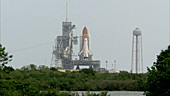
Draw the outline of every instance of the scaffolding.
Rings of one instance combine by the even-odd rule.
[[[69,69],[73,69],[74,67],[72,63],[73,47],[73,45],[77,45],[78,44],[77,37],[78,36],[73,36],[73,30],[75,27],[75,25],[72,25],[72,22],[65,21],[67,22],[62,22],[62,36],[57,36],[57,38],[55,40],[55,44],[53,48],[52,56],[51,65],[50,67],[60,68]]]

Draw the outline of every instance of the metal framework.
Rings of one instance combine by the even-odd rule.
[[[51,64],[51,67],[54,67],[68,69],[73,69],[74,67],[72,63],[73,46],[73,45],[77,45],[78,44],[77,37],[78,36],[73,36],[73,31],[72,31],[75,27],[75,25],[72,25],[72,22],[69,22],[65,21],[67,22],[62,22],[62,36],[57,36],[57,38],[55,40],[55,45],[53,49]]]

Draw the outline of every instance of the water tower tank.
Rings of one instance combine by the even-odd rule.
[[[139,28],[135,28],[137,29],[133,30],[133,35],[137,35],[135,36],[141,35],[141,30]]]

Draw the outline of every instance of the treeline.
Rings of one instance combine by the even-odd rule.
[[[117,90],[136,91],[143,91],[145,87],[147,77],[146,74],[132,74],[125,71],[122,71],[118,74],[104,73],[100,73],[96,72],[91,69],[82,69],[81,71],[71,72],[59,72],[57,69],[53,68],[49,68],[45,66],[38,66],[31,64],[30,65],[22,67],[21,69],[15,69],[15,71],[12,67],[8,67],[0,68],[0,95],[7,94],[3,96],[15,96],[12,94],[25,94],[29,96],[35,96],[35,94],[54,94],[58,94],[59,90],[64,91],[104,91],[102,90],[109,91]],[[64,94],[72,94],[70,93],[61,93]],[[45,95],[36,95],[39,96],[47,96]],[[16,95],[19,96],[23,96],[21,95]],[[54,93],[50,93],[50,92],[54,92]],[[73,95],[69,95],[67,96],[71,96]]]

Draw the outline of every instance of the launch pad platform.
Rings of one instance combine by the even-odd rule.
[[[98,70],[100,67],[100,61],[98,60],[74,60],[72,61],[74,66],[77,66],[76,70],[78,67],[79,69],[79,66],[89,66],[89,68],[91,68],[95,70]]]

